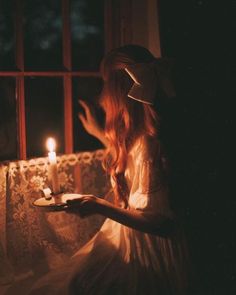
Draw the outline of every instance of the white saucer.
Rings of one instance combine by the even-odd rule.
[[[78,194],[71,194],[67,193],[69,194],[64,194],[56,196],[52,196],[51,199],[48,200],[43,197],[35,200],[33,203],[33,205],[39,207],[48,209],[53,210],[62,210],[66,208],[67,208],[67,200],[71,200],[76,199],[86,195]]]

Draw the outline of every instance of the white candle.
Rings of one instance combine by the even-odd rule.
[[[51,182],[52,186],[52,192],[56,194],[60,192],[60,188],[58,178],[57,165],[56,152],[54,151],[56,146],[55,140],[52,138],[48,138],[47,143],[46,143],[49,153],[48,152],[49,166],[49,178]]]

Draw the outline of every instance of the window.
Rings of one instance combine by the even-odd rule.
[[[104,7],[106,1],[80,0],[1,0],[0,5],[0,160],[22,159],[45,155],[45,145],[46,137],[51,136],[56,138],[58,145],[58,153],[69,153],[82,150],[96,149],[102,146],[95,140],[91,140],[90,136],[85,133],[77,117],[77,113],[79,110],[78,99],[96,100],[101,88],[101,81],[98,70],[100,61],[105,51]]]

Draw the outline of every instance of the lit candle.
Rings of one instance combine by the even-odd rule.
[[[49,164],[49,179],[51,180],[52,188],[53,193],[56,194],[60,192],[60,188],[58,178],[57,165],[56,152],[54,151],[56,146],[55,140],[52,138],[48,138],[46,145],[49,152],[48,154]]]

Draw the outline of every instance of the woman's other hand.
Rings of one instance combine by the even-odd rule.
[[[107,140],[105,137],[104,131],[103,130],[100,126],[96,119],[95,113],[93,109],[85,102],[81,100],[79,100],[80,105],[82,106],[85,112],[85,115],[81,113],[78,114],[78,116],[83,125],[83,126],[87,132],[91,135],[95,137],[99,140],[106,146],[107,146]]]
[[[101,129],[95,117],[95,114],[93,109],[85,102],[81,100],[78,101],[83,108],[85,112],[85,115],[81,113],[78,114],[78,116],[81,121],[83,125],[83,126],[88,133],[94,136],[98,136],[96,135],[101,132]]]

